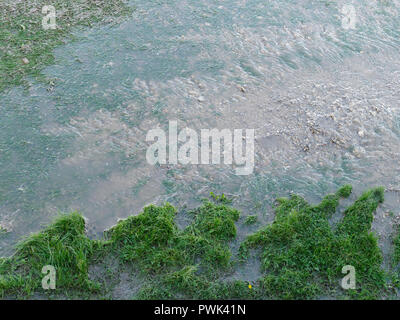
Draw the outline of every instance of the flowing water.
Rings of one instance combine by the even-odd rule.
[[[76,40],[55,50],[56,64],[45,69],[44,74],[55,81],[54,88],[32,80],[29,89],[13,88],[0,97],[0,223],[11,232],[0,236],[0,255],[7,255],[20,237],[39,230],[60,211],[79,210],[88,220],[91,236],[95,237],[122,218],[139,213],[144,205],[168,201],[183,209],[195,206],[212,191],[230,195],[244,215],[257,214],[263,223],[273,220],[272,204],[275,198],[297,192],[313,203],[346,182],[354,185],[354,197],[366,188],[382,184],[386,189],[386,202],[378,212],[374,228],[381,237],[381,246],[388,252],[392,227],[399,215],[400,89],[400,1],[343,1],[179,0],[138,0],[129,2],[135,9],[134,14],[118,25],[75,30]],[[146,135],[149,130],[159,127],[166,130],[171,120],[178,120],[178,129],[255,129],[255,169],[251,175],[238,176],[231,165],[150,165],[146,160]],[[354,8],[355,24],[349,27],[345,8]],[[240,239],[256,228],[239,226]],[[188,222],[184,214],[177,220],[182,227]]]

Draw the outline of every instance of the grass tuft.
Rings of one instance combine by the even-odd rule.
[[[328,220],[337,208],[339,197],[349,196],[352,187],[344,186],[336,194],[326,196],[318,206],[310,206],[301,197],[293,196],[289,199],[280,199],[275,221],[254,234],[249,236],[241,246],[240,250],[242,258],[246,257],[250,248],[261,248],[260,258],[265,275],[260,282],[265,296],[282,299],[302,299],[313,298],[319,295],[332,293],[357,298],[377,298],[381,293],[384,286],[384,273],[381,268],[382,256],[378,246],[376,237],[370,231],[374,211],[383,200],[383,188],[378,188],[367,191],[351,206],[344,212],[344,217],[335,230],[330,225]],[[357,286],[355,290],[351,289],[347,291],[340,290],[337,285],[340,278],[344,276],[341,272],[344,265],[353,265],[356,271]]]
[[[41,281],[44,276],[41,272],[43,267],[47,265],[53,266],[56,270],[56,282],[57,288],[63,289],[70,288],[88,290],[95,289],[95,284],[88,280],[88,261],[94,249],[94,242],[87,238],[85,234],[85,222],[82,216],[76,212],[59,216],[54,223],[41,232],[36,234],[31,235],[17,245],[17,249],[15,254],[11,258],[3,260],[0,265],[1,282],[0,289],[0,294],[7,292],[29,294],[33,291],[41,288]],[[15,289],[22,287],[22,292]],[[24,286],[18,286],[23,282]]]

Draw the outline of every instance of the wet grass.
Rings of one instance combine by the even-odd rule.
[[[29,298],[35,293],[47,294],[41,288],[42,266],[53,265],[57,272],[57,289],[50,294],[66,298],[71,296],[104,298],[109,297],[113,285],[96,282],[90,279],[88,270],[91,264],[101,264],[105,257],[116,257],[120,265],[134,265],[133,277],[140,276],[142,280],[140,289],[129,297],[139,299],[301,299],[316,299],[322,296],[343,299],[375,299],[384,298],[394,294],[389,288],[398,283],[396,275],[389,277],[382,268],[382,256],[376,236],[370,231],[374,212],[383,199],[383,188],[369,189],[344,211],[342,220],[334,226],[328,220],[337,210],[340,198],[350,196],[351,186],[344,186],[335,193],[327,196],[317,205],[310,205],[302,198],[295,195],[277,200],[275,221],[247,237],[241,244],[237,255],[232,253],[231,246],[236,237],[239,211],[231,207],[229,199],[214,194],[199,207],[189,212],[191,223],[183,229],[178,228],[175,222],[177,209],[168,203],[163,206],[148,205],[140,214],[121,221],[105,233],[104,240],[89,240],[85,234],[85,221],[77,212],[63,215],[42,232],[32,235],[20,242],[14,255],[0,260],[0,294],[4,296]],[[251,250],[257,250],[264,275],[251,284],[240,279],[226,280],[249,255]],[[347,290],[341,288],[340,281],[344,276],[341,269],[347,265],[354,266],[356,273],[356,288]],[[399,234],[394,241],[394,261],[399,261]],[[118,277],[115,270],[110,273]]]
[[[400,226],[397,226],[397,229],[396,234],[394,238],[393,245],[394,245],[393,262],[396,265],[400,263]]]
[[[383,187],[367,191],[351,206],[345,210],[343,219],[335,228],[331,227],[328,220],[335,211],[339,203],[339,198],[348,196],[351,190],[350,186],[344,186],[336,194],[326,196],[318,206],[311,206],[302,198],[298,196],[293,196],[289,199],[278,199],[279,205],[276,210],[276,217],[274,223],[248,237],[241,247],[241,252],[244,257],[250,248],[261,248],[262,267],[265,275],[260,281],[260,286],[263,294],[273,298],[286,299],[302,299],[315,297],[320,295],[337,296],[343,295],[350,298],[371,299],[380,297],[385,287],[385,274],[381,268],[382,258],[376,236],[370,231],[374,212],[379,204],[383,202]],[[356,289],[350,289],[345,292],[338,287],[338,280],[341,276],[341,269],[348,264],[355,268],[357,283]]]
[[[245,224],[250,225],[257,223],[258,219],[259,218],[255,215],[249,215],[251,216],[247,216],[244,222]]]
[[[393,236],[393,254],[391,264],[393,269],[391,275],[392,285],[398,289],[400,289],[400,266],[399,268],[400,260],[400,227],[398,224],[397,227],[395,234]]]
[[[0,225],[0,236],[3,234],[7,233],[7,230],[3,227]]]
[[[12,257],[4,260],[0,264],[0,296],[6,292],[17,295],[29,295],[41,288],[41,281],[44,276],[42,273],[42,268],[47,265],[53,266],[56,271],[57,287],[64,289],[78,289],[83,291],[96,289],[96,285],[88,279],[88,259],[92,254],[97,243],[87,238],[85,234],[85,222],[82,216],[75,212],[68,215],[62,215],[51,225],[41,232],[30,236],[17,245],[16,252]]]
[[[192,223],[183,230],[179,230],[174,221],[176,209],[168,203],[162,207],[150,206],[145,208],[142,214],[127,219],[119,223],[113,228],[108,233],[113,244],[113,250],[119,252],[122,260],[126,262],[132,262],[136,264],[144,275],[148,276],[149,285],[145,286],[138,294],[138,298],[177,298],[181,294],[188,297],[195,298],[201,292],[208,288],[210,281],[217,279],[218,275],[230,268],[231,254],[228,243],[236,237],[236,229],[235,222],[239,217],[239,211],[226,205],[227,198],[223,197],[215,197],[213,201],[204,200],[203,205],[189,213],[192,217]]]
[[[41,80],[45,80],[51,84],[51,80],[46,80],[41,73],[44,67],[54,63],[53,49],[62,44],[70,37],[72,29],[77,26],[90,26],[95,23],[104,21],[105,17],[120,17],[128,14],[131,10],[124,0],[107,1],[85,0],[76,0],[66,1],[60,0],[50,1],[56,10],[56,29],[43,30],[42,19],[46,15],[42,13],[42,8],[50,3],[45,0],[32,0],[18,1],[4,0],[0,5],[0,92],[15,85],[27,84],[26,80],[28,76]]]

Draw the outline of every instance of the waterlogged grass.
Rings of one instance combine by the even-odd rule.
[[[241,252],[244,257],[250,248],[261,248],[260,258],[265,276],[259,281],[260,289],[264,295],[274,298],[285,299],[301,299],[317,297],[319,295],[338,296],[342,295],[353,298],[362,298],[371,299],[380,297],[385,286],[385,274],[381,268],[382,256],[378,245],[376,236],[370,232],[374,212],[379,204],[383,202],[383,187],[367,191],[351,206],[345,210],[343,219],[336,227],[332,227],[328,220],[336,210],[340,197],[347,197],[351,191],[350,186],[344,186],[336,194],[326,196],[318,206],[311,206],[302,198],[298,196],[293,196],[289,199],[278,199],[279,205],[276,210],[276,217],[273,223],[247,238],[241,246]],[[343,276],[341,272],[345,265],[350,265],[354,267],[356,272],[356,289],[341,291],[337,281]]]
[[[334,226],[328,220],[337,209],[340,198],[350,196],[351,186],[344,186],[335,193],[327,196],[318,205],[312,206],[299,196],[278,199],[275,221],[249,236],[242,242],[238,254],[233,253],[231,249],[236,237],[239,211],[231,207],[228,199],[224,196],[211,195],[212,200],[205,200],[201,206],[190,212],[191,223],[181,230],[174,221],[178,212],[171,204],[145,207],[142,213],[125,219],[106,232],[104,240],[96,241],[88,239],[85,234],[85,220],[77,213],[61,216],[50,226],[38,234],[29,236],[18,245],[14,256],[0,259],[0,295],[8,297],[31,297],[35,293],[45,293],[41,287],[43,265],[55,266],[57,290],[51,291],[52,295],[107,298],[114,287],[92,281],[88,271],[91,264],[101,264],[107,255],[115,258],[123,265],[133,265],[132,278],[141,277],[140,289],[129,297],[140,299],[301,299],[316,299],[323,296],[332,298],[371,299],[387,297],[389,287],[397,282],[396,277],[387,277],[381,266],[382,258],[375,235],[370,231],[374,212],[379,204],[383,202],[383,188],[378,188],[367,191],[343,212],[343,219]],[[261,261],[263,275],[256,281],[249,283],[230,276],[247,258],[251,250],[256,250]],[[341,288],[340,281],[344,276],[341,269],[348,264],[355,268],[356,288],[345,290]],[[395,240],[394,261],[399,261],[399,239]]]
[[[44,276],[42,273],[42,268],[47,265],[53,266],[56,271],[57,286],[62,289],[69,289],[92,290],[97,288],[88,278],[88,259],[92,254],[97,242],[89,239],[85,236],[85,222],[82,216],[75,212],[68,215],[63,215],[56,220],[53,224],[41,232],[30,236],[18,244],[16,249],[16,253],[10,258],[0,261],[0,295],[4,295],[5,292],[20,295],[29,294],[41,288],[41,281]]]
[[[257,223],[258,219],[259,218],[255,215],[249,215],[251,216],[247,216],[244,222],[247,225],[251,225]]]
[[[7,231],[5,228],[0,225],[0,236],[8,232]]]
[[[154,274],[174,270],[190,265],[194,265],[198,262],[201,268],[206,272],[214,273],[217,268],[228,268],[231,254],[227,243],[236,237],[235,221],[239,219],[239,212],[235,209],[229,207],[219,199],[215,202],[205,201],[203,205],[190,213],[193,217],[193,222],[183,230],[179,230],[174,221],[176,209],[168,203],[164,207],[147,206],[140,215],[132,217],[120,222],[108,232],[114,249],[120,252],[122,261],[131,261],[137,264],[144,274]]]
[[[400,226],[398,225],[396,229],[396,231],[393,238],[393,251],[392,262],[391,260],[393,270],[392,274],[391,274],[393,287],[394,286],[398,289],[400,289]]]
[[[90,25],[97,22],[103,21],[105,17],[116,17],[128,14],[131,10],[124,0],[103,1],[89,0],[54,0],[50,2],[46,0],[30,0],[18,1],[6,0],[0,2],[0,92],[9,87],[23,84],[27,76],[31,76],[44,80],[41,72],[45,66],[54,63],[53,49],[63,43],[70,35],[73,27],[80,25]],[[48,4],[56,8],[56,29],[43,30],[42,21],[44,15],[41,9]]]
[[[153,265],[160,266],[159,271],[139,292],[136,298],[143,299],[175,299],[180,297],[193,298],[216,298],[222,294],[217,293],[226,286],[217,281],[218,277],[232,267],[231,252],[228,243],[236,237],[236,228],[235,223],[239,218],[239,211],[228,206],[228,200],[223,196],[219,197],[212,194],[214,202],[205,201],[203,205],[190,213],[193,217],[193,222],[183,230],[178,230],[171,220],[168,220],[168,239],[163,239],[163,245],[159,247],[159,242],[150,241],[145,244],[147,248],[152,247],[144,260],[139,262],[144,272],[154,272]],[[164,209],[170,212],[170,219],[175,212],[168,204]],[[124,245],[123,251],[136,252]],[[160,258],[164,255],[163,264],[159,264]],[[153,231],[152,227],[143,229]],[[146,208],[154,210],[154,206]],[[148,214],[145,209],[143,215]]]

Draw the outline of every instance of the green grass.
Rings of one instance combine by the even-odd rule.
[[[257,222],[258,218],[256,215],[249,215],[251,216],[247,216],[244,222],[244,224],[249,225],[255,224]]]
[[[0,225],[0,237],[8,232],[7,229],[6,229]]]
[[[18,244],[16,252],[12,257],[0,259],[0,295],[5,296],[29,297],[36,292],[41,292],[42,266],[53,265],[57,272],[57,289],[51,294],[66,297],[72,295],[83,297],[108,297],[117,281],[107,285],[89,280],[88,269],[91,264],[101,264],[107,256],[116,258],[123,265],[133,265],[135,276],[140,276],[142,280],[139,291],[132,297],[139,299],[313,299],[323,296],[345,299],[373,299],[385,297],[388,293],[387,289],[390,285],[382,268],[382,255],[375,235],[370,231],[374,212],[379,204],[383,202],[383,188],[369,189],[343,212],[343,219],[334,226],[328,221],[336,211],[341,197],[348,197],[351,192],[351,186],[344,186],[335,193],[327,196],[317,206],[310,205],[301,197],[294,195],[289,198],[278,199],[275,221],[249,236],[241,243],[238,256],[232,254],[230,245],[236,238],[237,230],[235,225],[239,218],[239,211],[230,206],[230,201],[224,196],[211,195],[212,200],[204,200],[203,204],[189,213],[192,219],[190,224],[182,230],[174,223],[178,211],[168,203],[163,206],[149,205],[139,214],[121,221],[105,233],[105,240],[97,241],[88,239],[85,234],[85,221],[77,212],[60,216],[54,223],[41,232],[30,236]],[[242,280],[224,280],[244,262],[253,248],[259,254],[263,275],[249,287],[249,283]],[[338,283],[344,276],[341,271],[344,265],[353,265],[356,271],[356,289],[343,290]],[[397,235],[393,260],[399,261],[399,236]],[[106,268],[109,275],[115,276],[119,271]],[[392,277],[391,282],[397,283],[396,277]]]
[[[328,220],[336,210],[339,198],[348,196],[351,190],[350,186],[344,186],[336,194],[326,196],[318,206],[311,206],[302,198],[298,196],[293,196],[289,199],[279,199],[279,205],[276,210],[276,218],[274,222],[247,238],[241,246],[241,253],[244,258],[250,248],[261,248],[260,256],[262,263],[262,268],[265,273],[259,284],[265,295],[272,298],[287,299],[300,299],[313,298],[319,295],[341,295],[353,298],[368,299],[380,297],[385,286],[385,274],[381,268],[382,256],[378,245],[376,236],[370,232],[373,214],[377,207],[383,200],[383,188],[373,189],[364,193],[355,203],[345,210],[343,219],[337,226],[332,228]],[[344,265],[351,265],[355,267],[356,273],[356,289],[342,290],[338,287],[338,280],[342,277],[341,270]]]
[[[124,0],[103,1],[87,0],[55,0],[50,2],[46,0],[27,0],[16,3],[10,0],[4,0],[0,5],[0,93],[7,88],[26,83],[26,77],[31,76],[39,80],[45,80],[41,72],[44,67],[54,63],[53,50],[69,38],[74,27],[84,25],[88,26],[101,21],[106,17],[118,17],[128,14],[131,10]],[[53,30],[43,30],[42,25],[42,7],[50,4],[55,7],[57,15],[56,19],[57,29]],[[24,63],[23,59],[27,59],[28,63]]]
[[[97,286],[88,279],[88,259],[92,254],[96,245],[96,241],[89,240],[85,234],[85,222],[81,215],[75,212],[67,215],[62,215],[51,225],[41,232],[30,236],[17,245],[16,252],[13,256],[0,262],[0,296],[4,295],[5,293],[22,294],[28,295],[41,287],[41,281],[44,276],[41,272],[43,267],[47,265],[52,265],[56,270],[57,287],[61,289],[73,289],[92,290]]]
[[[151,274],[167,271],[195,263],[200,258],[203,269],[209,269],[215,271],[213,267],[228,267],[231,254],[226,242],[235,238],[236,234],[235,222],[239,217],[239,211],[218,202],[205,201],[203,205],[190,213],[193,217],[193,222],[183,230],[179,230],[174,221],[176,209],[169,204],[159,207],[151,205],[145,208],[142,213],[120,222],[107,233],[115,249],[120,252],[121,260],[135,262],[144,273]]]
[[[400,270],[399,266],[400,260],[400,227],[398,224],[395,228],[395,233],[393,236],[393,252],[391,264],[393,270],[391,275],[392,279],[393,286],[399,288],[400,288]]]
[[[136,264],[143,274],[150,276],[150,287],[146,287],[139,293],[139,297],[157,297],[161,295],[165,298],[175,297],[180,293],[192,297],[196,296],[208,286],[208,279],[215,280],[218,273],[230,267],[231,252],[227,243],[236,237],[235,221],[239,219],[239,211],[227,206],[224,198],[217,198],[212,202],[207,200],[198,208],[190,213],[193,218],[192,223],[183,230],[179,230],[174,221],[176,209],[169,204],[162,207],[150,206],[146,207],[142,213],[137,216],[131,217],[119,223],[108,232],[111,241],[113,250],[120,252],[121,259],[126,262],[132,262]],[[190,282],[194,285],[191,289],[186,285]],[[160,292],[160,286],[164,288]]]
[[[400,263],[400,226],[397,226],[397,228],[393,243],[394,247],[393,259],[393,263],[396,265]]]

